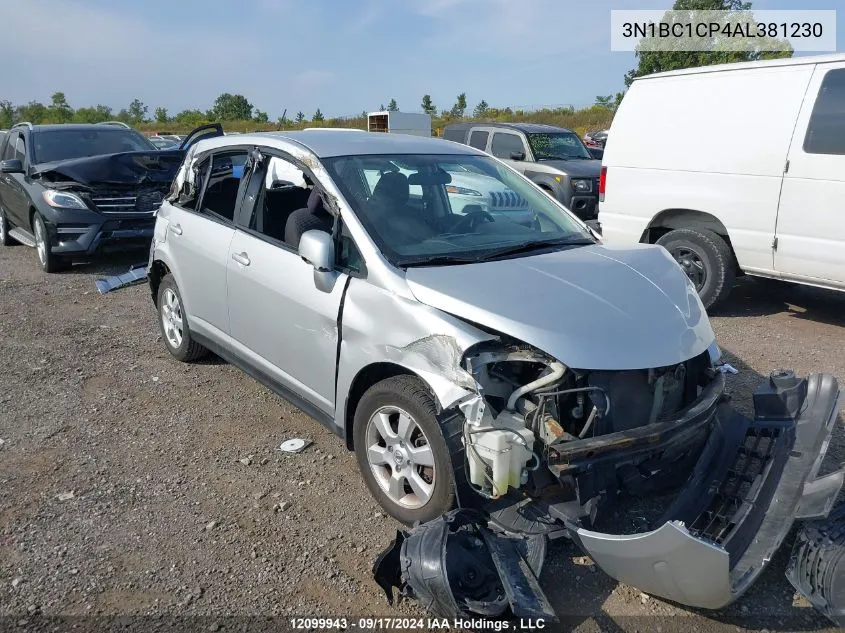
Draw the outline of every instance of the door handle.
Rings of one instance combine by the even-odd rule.
[[[179,224],[172,224],[170,225],[169,226],[169,230],[175,234],[178,235],[182,235],[183,231],[181,225]]]
[[[231,256],[233,260],[240,264],[244,266],[250,266],[250,260],[246,252],[242,252],[240,253],[233,253]]]

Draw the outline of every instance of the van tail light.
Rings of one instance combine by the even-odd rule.
[[[602,166],[601,168],[599,182],[599,201],[602,202],[605,200],[605,196],[607,179],[607,166]]]

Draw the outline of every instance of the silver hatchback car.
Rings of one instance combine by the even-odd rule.
[[[662,246],[606,247],[582,222],[514,169],[467,145],[411,136],[315,130],[217,137],[192,145],[157,219],[148,273],[165,345],[174,357],[187,362],[211,351],[235,364],[346,439],[369,490],[390,515],[407,524],[435,519],[455,506],[478,507],[510,530],[562,529],[615,578],[684,604],[718,609],[741,594],[778,548],[794,520],[826,516],[843,482],[843,471],[816,479],[838,409],[839,386],[832,376],[777,373],[755,393],[756,417],[747,419],[725,405],[725,376],[711,326],[693,285]],[[674,499],[645,530],[601,527],[613,504],[672,490]],[[524,202],[516,214],[490,203],[490,193],[452,182],[454,173],[479,174],[475,179]]]

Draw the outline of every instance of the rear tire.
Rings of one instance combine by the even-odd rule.
[[[682,228],[670,231],[655,242],[667,249],[695,285],[706,310],[724,300],[731,291],[735,278],[735,270],[733,254],[730,248],[723,238],[714,232],[707,229]]]
[[[386,379],[376,384],[364,393],[355,411],[353,431],[353,439],[357,462],[363,478],[372,495],[390,516],[407,525],[433,520],[453,508],[454,502],[454,480],[450,456],[437,419],[435,402],[425,384],[415,376],[401,375]]]
[[[169,352],[177,359],[183,362],[191,362],[199,359],[208,354],[207,349],[193,339],[183,306],[183,302],[177,285],[172,275],[167,273],[162,279],[159,286],[156,305],[158,309],[158,322],[162,337]]]
[[[17,244],[17,241],[8,234],[11,227],[3,210],[0,207],[0,245],[5,246],[11,246]]]

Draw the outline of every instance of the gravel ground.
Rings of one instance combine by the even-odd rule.
[[[44,616],[130,616],[184,618],[199,630],[236,630],[251,616],[425,617],[425,612],[413,601],[390,607],[369,574],[375,556],[394,537],[397,526],[370,497],[342,441],[241,372],[216,358],[188,366],[172,360],[160,339],[146,284],[101,296],[94,290],[94,278],[124,270],[137,259],[75,267],[71,272],[49,276],[39,272],[35,250],[19,247],[0,249],[0,378],[0,628],[28,627]],[[722,612],[698,612],[674,606],[612,581],[567,543],[552,545],[541,582],[568,631],[708,630],[818,631],[830,626],[796,595],[784,577],[784,550],[745,597]],[[747,411],[749,391],[773,368],[788,366],[800,373],[825,370],[845,379],[845,295],[802,289],[773,291],[745,280],[712,319],[721,345],[740,373],[728,379],[738,407]],[[310,438],[314,444],[300,455],[286,455],[273,449],[288,437]],[[841,462],[845,457],[841,441],[830,449]]]

